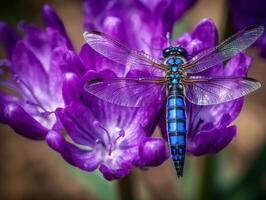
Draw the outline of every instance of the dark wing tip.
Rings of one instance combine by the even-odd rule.
[[[259,89],[261,87],[261,83],[257,80],[253,78],[247,77],[243,78],[248,81],[253,82],[254,85],[256,89]]]
[[[93,34],[99,35],[103,35],[102,32],[94,30],[90,30],[92,31],[87,31],[88,33]]]
[[[256,29],[258,33],[258,35],[261,35],[264,31],[264,26],[260,25],[251,25],[245,28],[246,31],[252,30],[255,30]]]
[[[88,80],[87,83],[87,84],[91,85],[89,84],[92,84],[103,81],[103,78],[93,78],[95,79]]]

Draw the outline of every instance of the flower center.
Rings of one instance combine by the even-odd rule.
[[[112,155],[110,154],[115,150],[117,142],[119,139],[125,136],[125,131],[121,129],[117,128],[118,129],[111,132],[108,131],[105,127],[101,125],[99,121],[94,121],[94,126],[99,129],[103,131],[104,135],[101,137],[104,139],[97,138],[95,142],[98,144],[100,144],[105,148],[108,153],[108,155]]]

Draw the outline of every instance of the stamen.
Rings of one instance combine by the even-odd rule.
[[[106,145],[105,144],[101,139],[98,138],[95,140],[96,144],[101,144],[106,150]]]
[[[42,106],[36,103],[29,100],[25,100],[25,103],[33,106],[40,107],[42,109],[43,109]],[[46,110],[45,112],[47,112]]]
[[[18,75],[17,75],[14,77],[16,82],[19,84],[21,83],[29,92],[37,103],[34,103],[30,101],[26,100],[26,104],[27,103],[31,105],[34,105],[40,107],[43,111],[48,112],[41,104],[41,103],[37,97],[36,97],[34,93],[28,85],[21,79],[20,79]]]
[[[118,133],[118,137],[116,138],[114,143],[116,143],[118,139],[125,136],[125,131],[124,130],[120,130]]]
[[[101,141],[101,145],[102,143],[103,145],[106,149],[107,150],[109,155],[111,155],[112,149],[113,148],[112,144],[111,137],[107,129],[106,129],[102,126],[101,126],[99,121],[94,121],[93,124],[94,126],[99,128],[103,130],[106,134],[108,139],[108,146],[106,146],[106,144],[102,141],[98,139],[96,139],[96,144],[97,142],[97,141]]]
[[[50,115],[54,113],[55,112],[51,112],[47,111],[48,112],[43,112],[39,113],[45,118],[48,118],[49,116]]]

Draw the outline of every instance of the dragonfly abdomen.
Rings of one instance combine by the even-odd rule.
[[[183,173],[184,164],[186,148],[186,124],[185,105],[184,101],[183,90],[181,90],[175,87],[171,87],[168,92],[167,107],[167,128],[169,144],[171,149],[172,158],[176,169],[177,175],[179,177],[181,177]]]

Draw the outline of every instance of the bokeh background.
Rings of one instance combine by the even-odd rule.
[[[184,178],[178,180],[170,159],[161,166],[144,170],[134,169],[129,176],[119,181],[108,182],[98,173],[86,173],[65,163],[61,157],[43,142],[31,141],[20,136],[7,126],[0,124],[0,200],[23,200],[48,199],[55,200],[59,199],[92,200],[114,200],[119,199],[128,200],[132,198],[142,200],[161,200],[187,199],[191,200],[220,199],[245,200],[266,199],[266,75],[266,60],[259,57],[256,49],[252,48],[247,51],[254,59],[249,75],[261,81],[263,87],[251,95],[245,97],[245,103],[242,111],[237,120],[232,122],[238,126],[238,135],[226,149],[215,155],[198,157],[187,156]],[[82,36],[83,29],[82,22],[83,18],[82,7],[82,0],[9,0],[0,2],[0,19],[6,21],[15,26],[19,20],[24,19],[30,22],[42,25],[40,13],[43,4],[48,3],[52,5],[59,14],[77,51],[84,42]],[[185,15],[181,23],[177,24],[175,34],[178,35],[182,31],[190,31],[199,20],[208,16],[214,20],[222,36],[227,22],[226,11],[226,0],[211,1],[207,0],[199,0],[197,4]],[[1,58],[3,54],[2,48],[0,52]]]

